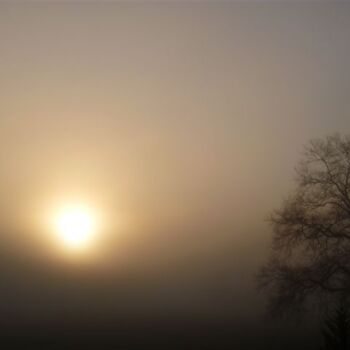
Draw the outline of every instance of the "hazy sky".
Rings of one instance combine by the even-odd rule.
[[[58,308],[74,306],[79,311],[88,303],[91,309],[130,313],[151,312],[223,315],[238,319],[252,319],[262,312],[263,305],[254,290],[254,274],[266,257],[271,234],[265,219],[292,187],[295,165],[303,145],[310,139],[335,132],[350,133],[350,4],[330,1],[326,3],[266,3],[262,4],[224,3],[54,3],[0,3],[0,201],[2,273],[1,306],[6,312],[46,318],[59,317]],[[56,251],[42,225],[52,208],[72,198],[88,202],[102,212],[105,219],[105,228],[97,254],[80,262],[67,260]]]

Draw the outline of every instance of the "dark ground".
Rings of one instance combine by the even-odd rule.
[[[190,322],[186,321],[176,322],[113,322],[109,321],[108,326],[102,324],[98,325],[93,320],[85,322],[85,325],[36,325],[7,328],[3,327],[1,337],[1,349],[83,349],[126,349],[253,349],[317,349],[316,341],[302,327],[294,328],[289,332],[285,331],[275,331],[271,328],[259,329],[240,329],[240,325],[206,321]]]

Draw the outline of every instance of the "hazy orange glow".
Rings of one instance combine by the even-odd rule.
[[[96,217],[92,210],[80,205],[75,205],[73,206],[68,206],[61,209],[56,215],[54,224],[56,233],[65,246],[69,248],[80,249],[90,245],[93,238],[96,233]]]
[[[284,347],[277,334],[285,326],[259,327],[266,300],[255,292],[255,276],[270,253],[272,231],[265,219],[293,189],[294,167],[300,159],[304,143],[337,132],[350,134],[349,100],[350,96],[350,1],[313,0],[169,1],[0,1],[0,311],[1,344],[6,344],[4,337],[15,344],[4,348],[39,349],[45,347],[90,349],[94,346],[75,343],[74,338],[96,337],[100,344],[96,349],[117,348],[135,349],[126,340],[135,340],[136,348],[149,348],[144,335],[153,332],[156,343],[166,348],[200,348],[207,335],[206,326],[213,321],[213,348],[220,348],[219,340],[228,337],[242,348],[262,348],[262,335],[271,335],[268,349]],[[196,345],[166,344],[177,338],[184,340],[193,320]],[[305,328],[308,337],[314,334],[311,325],[315,319],[312,315]],[[291,336],[288,348],[302,348],[309,338],[299,346]],[[39,338],[38,345],[27,344],[33,337]],[[169,323],[169,331],[155,325]],[[116,344],[106,345],[109,337],[116,339]],[[198,330],[203,327],[204,337],[198,337]]]

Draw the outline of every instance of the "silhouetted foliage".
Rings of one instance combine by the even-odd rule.
[[[308,301],[327,298],[332,295],[348,293],[350,289],[350,137],[342,137],[336,134],[323,139],[314,140],[305,148],[301,162],[297,166],[296,190],[284,202],[282,206],[271,215],[270,220],[273,230],[273,241],[271,258],[261,270],[258,279],[261,288],[269,291],[270,295],[269,309],[272,315],[279,315],[287,311],[304,311]]]
[[[334,309],[326,314],[322,330],[322,334],[324,342],[324,346],[320,350],[345,350],[349,349],[349,335],[350,317],[349,306],[347,302],[342,298],[341,298]]]

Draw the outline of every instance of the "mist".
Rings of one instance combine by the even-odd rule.
[[[349,106],[350,6],[345,2],[291,2],[182,2],[104,2],[40,2],[0,4],[0,165],[0,249],[1,255],[0,292],[1,326],[11,334],[19,327],[29,329],[61,324],[63,328],[86,323],[87,319],[102,329],[115,323],[143,325],[148,322],[185,324],[191,320],[214,322],[218,328],[253,333],[269,342],[273,332],[288,332],[281,326],[264,324],[266,300],[256,290],[255,275],[268,255],[272,232],[265,219],[293,187],[294,168],[304,144],[310,139],[350,129]],[[84,259],[71,259],[55,247],[43,222],[48,218],[52,207],[71,199],[86,201],[103,213],[104,227],[98,249]]]

